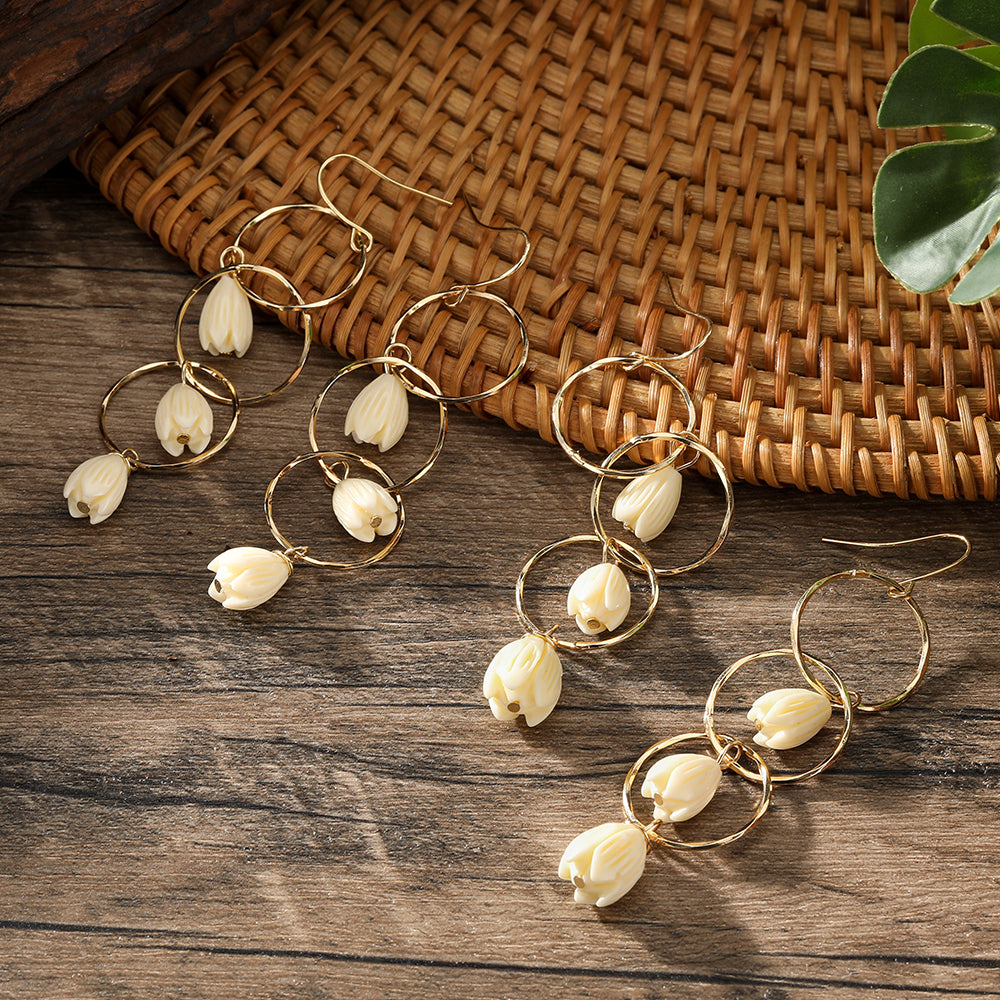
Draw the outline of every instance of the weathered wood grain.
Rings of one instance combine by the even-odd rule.
[[[518,634],[511,589],[522,560],[543,543],[587,529],[589,477],[540,440],[455,412],[442,461],[407,499],[407,532],[385,564],[345,575],[300,568],[276,600],[244,616],[224,612],[207,597],[207,561],[227,543],[269,544],[260,509],[265,481],[306,444],[308,407],[338,361],[318,350],[299,383],[275,403],[247,413],[230,449],[202,468],[176,476],[136,475],[120,511],[96,529],[66,517],[61,483],[78,460],[101,451],[96,403],[113,380],[140,363],[171,356],[172,316],[192,277],[64,169],[24,191],[0,220],[0,346],[4,365],[0,681],[0,996],[25,998],[134,997],[552,997],[847,998],[999,995],[996,842],[998,823],[997,523],[993,506],[822,497],[738,486],[735,528],[718,557],[700,571],[666,581],[661,606],[647,630],[617,649],[565,658],[564,703],[537,731],[494,723],[478,694],[483,668],[500,645]],[[844,756],[828,775],[779,791],[760,828],[733,847],[694,856],[653,855],[635,892],[605,912],[576,907],[553,872],[565,843],[584,827],[619,816],[620,780],[633,759],[657,738],[700,728],[703,700],[714,677],[741,654],[787,643],[788,615],[812,580],[855,561],[819,537],[888,538],[942,530],[967,531],[975,551],[962,569],[918,587],[935,647],[929,679],[907,706],[860,722]],[[849,604],[817,605],[808,632],[859,677],[904,670],[916,650],[915,629],[852,594]],[[663,556],[708,539],[721,512],[718,489],[694,479],[686,484],[682,532],[656,550]],[[434,436],[430,420],[415,419],[399,466],[418,462]],[[927,568],[939,553],[908,553],[874,562],[885,569]],[[282,334],[260,343],[276,371],[295,351]],[[549,614],[560,600],[555,581],[541,575],[539,602]],[[287,515],[303,533],[327,515],[311,509]]]
[[[126,3],[97,0],[84,4],[62,0],[40,4],[31,0],[10,0],[0,7],[0,209],[17,189],[59,161],[100,121],[170,73],[202,65],[222,54],[231,44],[252,34],[282,4],[260,0],[215,0],[211,3],[170,0],[136,0]]]

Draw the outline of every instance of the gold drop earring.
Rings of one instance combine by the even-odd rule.
[[[371,233],[336,207],[325,191],[323,175],[337,161],[352,161],[393,184],[419,194],[414,188],[398,183],[353,154],[333,154],[318,167],[317,181],[324,204],[307,203],[275,205],[256,214],[237,231],[232,243],[221,252],[219,268],[198,281],[180,304],[174,323],[175,359],[148,363],[126,374],[107,391],[99,406],[98,427],[108,453],[88,459],[75,468],[66,481],[63,491],[70,515],[99,525],[119,507],[132,472],[176,472],[202,464],[220,452],[232,439],[243,409],[263,404],[281,394],[299,377],[308,357],[314,334],[313,311],[327,307],[350,294],[363,278],[374,241]],[[273,267],[248,261],[244,243],[257,227],[294,210],[330,218],[350,228],[349,246],[358,259],[355,271],[346,284],[335,293],[307,302],[291,280]],[[240,394],[232,380],[213,366],[188,358],[184,341],[185,319],[193,304],[207,290],[198,320],[198,335],[201,348],[211,356],[232,355],[241,359],[252,346],[254,320],[251,303],[279,314],[302,313],[302,347],[291,373],[275,387],[256,394]],[[160,446],[174,460],[143,458],[137,448],[121,444],[108,427],[108,411],[121,390],[138,379],[167,371],[179,377],[158,402],[153,422]],[[275,283],[288,297],[278,301],[253,287],[252,279]],[[216,430],[212,403],[226,407],[229,422],[220,435]]]
[[[477,223],[490,231],[517,233],[525,244],[519,258],[500,275],[479,281],[457,284],[427,295],[408,307],[390,328],[387,347],[379,356],[360,359],[343,367],[322,387],[312,406],[308,429],[310,451],[292,458],[270,481],[264,495],[264,516],[271,534],[281,548],[273,550],[252,546],[240,546],[221,553],[207,565],[215,575],[208,593],[228,610],[250,610],[271,599],[285,585],[297,564],[326,569],[351,570],[367,567],[385,558],[400,540],[405,520],[403,492],[427,475],[442,451],[447,431],[449,405],[477,402],[500,392],[517,380],[527,360],[530,345],[525,321],[513,303],[489,290],[490,286],[507,279],[525,264],[531,249],[529,234],[518,227],[485,225],[472,213]],[[519,346],[517,359],[505,375],[497,375],[495,384],[474,394],[448,394],[415,362],[413,353],[403,339],[406,323],[421,310],[438,307],[454,309],[470,298],[501,307],[516,327]],[[396,479],[379,464],[352,451],[324,447],[320,442],[320,414],[325,401],[346,376],[366,367],[381,372],[361,390],[348,408],[343,433],[357,444],[375,445],[384,454],[402,438],[409,420],[409,394],[437,404],[438,434],[428,459],[416,470]],[[347,535],[365,543],[380,542],[379,549],[358,559],[335,559],[314,554],[314,546],[294,542],[277,523],[274,508],[275,493],[286,477],[301,467],[316,469],[325,487],[331,491],[334,520]]]
[[[707,562],[720,548],[728,534],[734,511],[733,485],[720,458],[693,435],[698,413],[687,387],[667,365],[691,356],[706,342],[713,330],[710,318],[682,307],[673,297],[677,308],[705,323],[705,332],[696,345],[680,354],[659,358],[636,352],[625,355],[603,357],[579,369],[562,383],[552,404],[552,422],[557,440],[569,459],[595,476],[591,492],[591,533],[573,535],[542,547],[525,562],[515,584],[515,613],[526,632],[501,648],[486,669],[481,689],[496,720],[511,721],[522,715],[528,727],[539,725],[554,709],[562,692],[563,666],[558,652],[582,652],[617,645],[629,639],[650,621],[659,601],[659,579],[691,571]],[[583,380],[616,369],[630,373],[644,367],[671,385],[685,406],[686,422],[676,431],[661,430],[636,435],[613,449],[598,465],[569,442],[568,415],[575,387]],[[638,546],[653,541],[669,526],[681,500],[682,470],[706,459],[724,489],[726,508],[716,539],[697,559],[678,566],[656,566]],[[538,623],[526,609],[526,587],[533,568],[559,550],[582,546],[599,549],[601,560],[577,576],[567,591],[566,612],[585,638],[565,638],[557,634],[563,625]],[[636,545],[609,532],[601,516],[601,498],[605,480],[628,481],[615,502],[611,515],[636,539]],[[661,441],[670,448],[666,457],[650,466],[622,469],[617,463],[632,450]],[[648,589],[647,605],[640,616],[628,624],[633,605],[628,573],[645,579]]]
[[[851,568],[820,578],[805,591],[792,613],[789,646],[750,653],[735,661],[716,678],[707,698],[701,730],[664,738],[641,753],[625,776],[622,791],[623,821],[603,823],[579,835],[565,848],[557,873],[574,887],[574,901],[601,907],[614,903],[633,887],[643,872],[648,852],[657,846],[677,851],[699,851],[725,846],[743,837],[758,824],[769,808],[774,786],[803,781],[825,772],[843,753],[857,716],[881,713],[902,704],[916,691],[925,676],[930,655],[929,626],[913,595],[914,584],[959,566],[972,551],[968,539],[958,533],[939,534],[890,542],[823,541],[870,549],[892,548],[942,539],[956,540],[965,547],[961,555],[946,566],[900,581],[870,570]],[[885,698],[872,697],[848,684],[831,666],[803,649],[801,623],[804,609],[821,589],[841,579],[861,582],[870,581],[885,591],[886,598],[901,602],[913,615],[922,645],[912,676],[899,690]],[[806,686],[774,688],[754,699],[739,730],[720,728],[719,697],[725,686],[751,664],[778,659],[793,660]],[[695,817],[710,804],[726,774],[746,780],[759,788],[750,818],[730,833],[710,840],[686,840],[667,830]],[[833,714],[839,715],[838,732],[831,748],[820,761],[794,770],[777,771],[765,752],[797,749],[825,730]],[[641,797],[651,801],[646,815],[640,818],[633,796],[637,786]]]

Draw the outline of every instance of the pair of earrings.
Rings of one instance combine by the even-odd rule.
[[[220,255],[220,267],[197,282],[181,303],[174,322],[175,358],[143,365],[116,381],[100,402],[98,424],[107,452],[83,462],[69,475],[63,490],[70,515],[97,524],[107,519],[121,504],[132,471],[174,472],[200,465],[222,451],[234,436],[242,410],[276,398],[296,380],[306,364],[314,334],[313,311],[328,307],[351,293],[364,276],[374,244],[374,236],[357,221],[346,216],[330,199],[324,175],[334,164],[351,161],[400,188],[447,205],[452,202],[401,184],[352,154],[337,153],[324,160],[317,170],[317,185],[322,204],[304,203],[272,206],[248,220]],[[342,289],[308,303],[290,279],[272,267],[248,261],[244,244],[258,227],[292,211],[304,211],[342,223],[350,229],[349,250],[357,259],[355,270]],[[233,355],[241,359],[252,346],[254,320],[251,303],[280,314],[302,314],[302,348],[292,372],[274,388],[255,394],[240,394],[231,379],[213,366],[188,358],[184,340],[184,323],[192,304],[208,289],[197,326],[201,349],[212,356]],[[125,386],[150,374],[167,372],[175,373],[179,380],[161,397],[152,420],[162,449],[176,461],[142,458],[136,448],[119,445],[108,429],[108,410]],[[216,433],[212,403],[227,407],[228,424],[220,435]],[[272,284],[288,297],[279,300],[266,292]],[[264,288],[254,288],[254,279]]]
[[[721,459],[694,435],[698,413],[688,389],[666,364],[690,357],[704,345],[714,330],[710,318],[680,306],[668,281],[671,295],[678,310],[704,323],[704,334],[692,348],[671,357],[655,358],[639,352],[601,358],[577,370],[558,389],[550,412],[556,438],[569,459],[594,475],[590,502],[592,533],[573,535],[542,547],[526,561],[515,583],[515,610],[525,634],[501,647],[484,672],[482,691],[496,720],[511,721],[522,715],[528,727],[540,724],[554,709],[562,692],[563,666],[558,652],[579,652],[618,645],[634,635],[650,621],[659,602],[659,579],[685,573],[704,565],[719,550],[728,535],[734,511],[733,486]],[[643,368],[660,383],[662,412],[669,413],[671,394],[677,393],[685,409],[686,422],[672,430],[656,430],[635,436],[613,449],[598,465],[569,443],[568,414],[576,385],[585,379],[603,377],[608,370],[634,373]],[[681,500],[682,471],[702,461],[708,464],[723,487],[726,505],[722,523],[714,542],[698,558],[678,566],[656,566],[638,546],[655,540],[670,524]],[[566,612],[584,638],[559,637],[560,623],[545,628],[525,609],[528,577],[538,564],[561,549],[580,546],[599,548],[602,558],[578,575],[567,591]],[[613,504],[612,515],[634,538],[637,545],[609,532],[601,513],[603,484],[609,479],[628,482]],[[666,457],[650,465],[625,470],[617,464],[628,454],[651,444],[669,448]],[[649,592],[646,606],[639,618],[627,624],[633,606],[628,574],[644,577]]]
[[[751,653],[730,664],[715,680],[706,702],[701,731],[681,734],[658,741],[639,756],[625,776],[622,792],[623,821],[603,823],[577,836],[565,849],[558,866],[559,877],[573,884],[575,902],[603,907],[614,903],[632,888],[643,873],[648,852],[655,846],[681,851],[705,850],[730,844],[752,830],[768,810],[774,785],[803,781],[827,770],[845,749],[856,715],[878,713],[898,706],[911,696],[925,677],[930,651],[928,622],[911,594],[915,583],[954,568],[966,559],[972,547],[965,535],[942,533],[925,537],[884,543],[853,542],[828,539],[824,541],[867,548],[895,547],[948,538],[963,543],[964,552],[947,566],[901,581],[869,570],[853,568],[836,572],[813,583],[800,598],[791,617],[790,646]],[[801,621],[804,609],[818,592],[837,580],[870,581],[885,589],[886,596],[905,605],[914,616],[920,635],[921,648],[916,669],[902,689],[884,698],[868,697],[846,683],[832,667],[803,649]],[[821,733],[834,713],[840,715],[839,731],[832,748],[821,761],[798,770],[775,773],[762,752],[747,743],[746,736],[721,732],[717,718],[721,691],[741,670],[761,660],[792,659],[808,686],[771,690],[755,699],[745,715],[753,730],[752,742],[760,748],[781,751],[797,748]],[[750,818],[734,832],[711,840],[685,840],[662,833],[665,824],[680,824],[693,818],[710,804],[726,773],[755,784],[759,790]],[[639,818],[632,796],[638,784],[641,797],[651,800],[652,818]],[[694,745],[700,752],[675,752]]]
[[[524,244],[520,258],[498,276],[471,283],[456,284],[417,300],[402,313],[390,330],[387,345],[381,355],[352,362],[336,373],[318,393],[311,410],[308,431],[310,451],[294,456],[271,480],[264,493],[264,516],[271,534],[281,549],[241,546],[223,551],[207,565],[215,575],[209,588],[210,596],[229,610],[250,610],[270,600],[287,582],[297,564],[329,569],[352,570],[369,566],[385,558],[398,542],[404,526],[403,492],[425,476],[442,452],[448,425],[448,406],[478,402],[504,390],[519,378],[528,358],[529,342],[526,324],[513,304],[488,289],[512,276],[527,260],[531,247],[529,235],[519,227],[486,225],[477,218],[476,223],[494,231],[518,233]],[[518,330],[519,350],[510,370],[481,392],[463,395],[446,395],[432,378],[414,362],[413,353],[404,340],[404,327],[417,313],[440,306],[453,309],[472,298],[505,310]],[[438,410],[438,435],[429,457],[414,473],[396,480],[377,463],[354,452],[324,448],[319,439],[319,415],[328,396],[345,377],[364,367],[381,372],[355,398],[347,411],[343,432],[357,444],[371,444],[384,454],[400,440],[409,422],[409,395],[434,402]],[[301,466],[315,468],[332,495],[333,515],[347,534],[364,543],[381,542],[381,548],[358,559],[335,559],[313,555],[310,546],[293,542],[277,523],[274,510],[275,493],[284,479]]]

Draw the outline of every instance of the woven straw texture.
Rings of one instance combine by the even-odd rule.
[[[317,201],[317,164],[335,152],[352,152],[402,182],[456,201],[450,208],[399,190],[352,164],[329,171],[327,187],[339,208],[371,229],[379,249],[355,292],[322,312],[317,335],[344,357],[382,354],[392,324],[413,301],[449,286],[498,274],[521,252],[518,238],[479,227],[462,200],[463,192],[484,221],[515,223],[532,233],[528,265],[493,289],[523,311],[532,347],[521,378],[474,408],[553,440],[550,406],[560,382],[595,358],[637,350],[665,356],[697,343],[703,327],[671,305],[669,277],[681,302],[712,317],[713,335],[697,354],[672,366],[697,401],[700,439],[719,454],[734,479],[779,486],[909,497],[996,498],[999,403],[994,349],[1000,330],[993,308],[950,308],[944,293],[920,297],[904,291],[880,268],[871,239],[873,177],[888,150],[917,136],[883,134],[873,125],[881,90],[906,51],[906,1],[766,0],[461,2],[314,1],[282,9],[265,28],[206,71],[181,74],[103,124],[77,150],[74,161],[105,195],[199,273],[213,270],[236,230],[254,214],[277,204]],[[519,333],[502,308],[469,298],[464,307],[421,310],[406,333],[415,361],[451,395],[476,393],[497,384],[519,354]],[[685,415],[679,393],[654,372],[614,368],[579,381],[570,411],[569,438],[600,454],[637,433],[669,428]],[[344,285],[358,265],[345,228],[316,213],[290,212],[249,242],[254,260],[279,268],[311,299]]]

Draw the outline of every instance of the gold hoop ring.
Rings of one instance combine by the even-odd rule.
[[[864,569],[851,569],[832,574],[814,583],[803,595],[796,606],[791,619],[791,645],[793,654],[803,675],[812,687],[830,697],[829,693],[808,667],[805,660],[812,660],[802,651],[800,631],[801,615],[806,605],[819,590],[830,582],[843,578],[866,579],[885,586],[890,597],[902,600],[916,617],[921,640],[921,650],[918,664],[912,678],[902,691],[878,703],[865,703],[859,696],[853,707],[862,713],[873,713],[894,707],[907,699],[921,683],[926,673],[930,651],[929,632],[926,619],[910,593],[911,585],[903,585],[883,575]]]
[[[124,451],[114,442],[107,429],[106,416],[111,401],[122,388],[134,380],[148,373],[173,368],[180,369],[181,380],[202,392],[202,383],[194,377],[193,372],[198,371],[217,381],[227,391],[228,396],[213,395],[209,398],[230,404],[232,412],[230,423],[225,433],[217,442],[198,454],[173,462],[150,463],[141,461],[134,449],[128,449],[130,465],[134,468],[152,472],[181,470],[201,464],[220,452],[231,440],[236,430],[241,406],[235,387],[227,377],[211,367],[190,361],[183,362],[168,360],[146,364],[125,375],[110,388],[101,401],[99,411],[99,429],[105,443],[110,450],[120,453]]]
[[[708,561],[723,544],[728,535],[734,512],[734,495],[732,483],[720,458],[706,446],[686,433],[658,431],[639,435],[619,446],[604,459],[600,468],[604,471],[623,455],[637,445],[656,440],[672,440],[689,447],[710,461],[726,494],[726,510],[719,533],[714,543],[697,559],[683,566],[672,568],[654,568],[657,577],[677,575],[699,567]],[[607,534],[600,516],[600,505],[603,480],[609,476],[603,472],[594,482],[591,495],[591,516],[595,531],[606,544],[615,540]],[[647,474],[669,463],[669,459],[656,466],[648,467],[643,471]],[[640,568],[630,562],[626,555],[621,559],[633,569]],[[697,457],[677,469],[686,468],[698,461]]]
[[[577,650],[616,645],[631,637],[650,620],[658,602],[659,586],[654,568],[638,550],[621,540],[612,539],[612,545],[606,545],[598,535],[582,534],[569,537],[545,546],[528,559],[518,577],[515,589],[515,604],[518,617],[530,632],[543,634],[555,647],[566,650]],[[650,597],[647,609],[643,616],[625,631],[608,637],[573,641],[563,641],[552,635],[553,629],[547,630],[535,624],[525,611],[523,605],[524,589],[528,574],[535,565],[548,554],[562,547],[585,542],[594,542],[605,545],[611,555],[620,550],[626,551],[642,566],[647,575],[650,587]]]
[[[296,307],[281,307],[280,311],[303,311],[303,344],[298,363],[290,375],[276,387],[266,392],[240,399],[241,406],[253,406],[273,398],[294,382],[301,372],[307,360],[314,333],[314,324],[301,295],[290,281],[274,269],[262,265],[240,262],[226,266],[204,277],[190,291],[180,306],[175,322],[175,345],[179,363],[188,363],[184,351],[182,335],[185,316],[190,306],[199,293],[208,285],[227,275],[232,275],[245,290],[247,288],[239,278],[240,271],[251,271],[269,276],[280,282],[295,298],[300,304]],[[225,397],[221,397],[199,381],[196,387],[211,399],[225,402]]]
[[[403,369],[421,378],[437,392],[439,388],[436,383],[420,369],[408,361],[397,357],[384,355],[376,358],[367,358],[352,362],[340,369],[326,384],[315,399],[310,414],[308,429],[310,445],[315,453],[321,451],[318,441],[317,423],[320,409],[328,393],[339,380],[348,374],[362,367],[384,366],[385,372],[394,367]],[[448,425],[448,411],[443,401],[438,397],[439,413],[439,427],[438,436],[429,458],[418,470],[407,478],[397,483],[390,482],[388,488],[398,491],[405,489],[421,479],[432,467],[441,453],[443,447]],[[331,471],[325,462],[320,463],[328,480],[333,482],[334,478]],[[400,377],[400,381],[409,391],[415,391],[409,382]],[[423,394],[430,398],[435,398],[429,394]]]
[[[791,783],[807,779],[826,770],[841,754],[849,737],[853,721],[853,714],[850,693],[839,676],[823,662],[806,654],[802,654],[813,666],[823,670],[834,684],[841,699],[839,706],[824,688],[819,689],[845,714],[841,734],[835,747],[821,763],[803,771],[783,774],[771,774],[771,780],[775,783]],[[729,738],[716,733],[714,722],[715,702],[724,684],[746,665],[764,659],[781,656],[794,657],[793,651],[789,648],[775,648],[747,655],[734,662],[716,679],[707,698],[704,716],[705,730],[715,750],[721,754],[724,750],[724,744]],[[735,759],[730,762],[730,766],[745,778],[754,782],[761,780]]]
[[[622,366],[628,371],[645,366],[667,379],[679,392],[688,412],[688,421],[684,431],[691,432],[697,420],[697,415],[691,395],[678,377],[657,360],[635,353],[628,355],[602,358],[578,370],[563,382],[555,395],[552,406],[552,418],[555,436],[565,453],[577,464],[595,474],[623,480],[632,479],[669,466],[678,456],[674,454],[651,466],[630,470],[617,470],[607,469],[584,458],[580,451],[570,445],[563,427],[564,403],[572,386],[580,379],[593,372],[609,366]]]
[[[420,310],[439,301],[444,301],[446,305],[456,304],[470,296],[482,299],[499,305],[514,319],[518,327],[521,340],[521,355],[513,370],[494,387],[481,393],[459,396],[445,396],[439,392],[433,393],[409,383],[401,377],[407,387],[417,395],[443,404],[467,404],[488,398],[500,392],[519,377],[527,361],[530,348],[527,330],[522,316],[509,302],[491,292],[471,286],[464,286],[457,289],[451,289],[428,296],[411,305],[395,322],[390,332],[386,354],[399,342],[396,338],[405,321]],[[458,302],[447,301],[457,298]]]
[[[317,567],[349,570],[362,568],[378,562],[385,558],[398,542],[404,526],[405,516],[402,498],[387,475],[378,465],[354,453],[353,452],[312,452],[297,456],[279,471],[269,483],[265,493],[264,502],[265,516],[273,537],[289,551],[294,553],[294,561],[307,563]],[[281,479],[299,465],[310,460],[320,463],[326,476],[327,470],[323,463],[327,458],[349,466],[353,460],[380,477],[384,486],[392,493],[397,504],[398,519],[395,529],[388,535],[383,547],[372,555],[362,560],[346,562],[321,560],[308,555],[308,546],[297,546],[286,537],[277,526],[273,512],[274,493]]]
[[[634,811],[631,799],[633,785],[649,759],[675,746],[692,742],[705,742],[715,746],[708,733],[687,733],[662,740],[647,749],[634,763],[624,779],[622,798],[624,815],[628,821],[642,828],[648,840],[668,848],[680,850],[703,850],[727,845],[739,839],[756,826],[769,807],[772,791],[772,782],[769,769],[764,759],[752,748],[735,739],[723,736],[728,745],[727,750],[737,750],[736,756],[728,758],[722,769],[732,769],[743,776],[743,770],[737,768],[735,762],[741,753],[747,755],[758,768],[756,783],[761,785],[760,795],[751,819],[737,831],[724,837],[705,841],[681,841],[663,837],[657,833],[653,824],[643,824]]]
[[[351,292],[362,280],[367,263],[368,248],[363,244],[355,245],[353,228],[350,248],[361,255],[356,273],[348,284],[336,294],[306,304],[299,295],[299,304],[286,304],[273,302],[256,293],[240,280],[240,283],[246,293],[254,302],[266,308],[277,311],[299,311],[323,308],[336,302]],[[239,264],[244,263],[245,253],[240,243],[245,233],[277,214],[294,210],[310,211],[331,217],[339,223],[343,222],[339,213],[327,206],[307,203],[274,206],[259,213],[243,225],[237,233],[231,246],[225,249],[220,256],[220,261],[223,268],[227,266],[226,255],[235,250],[239,255]],[[285,287],[291,287],[287,281]]]

